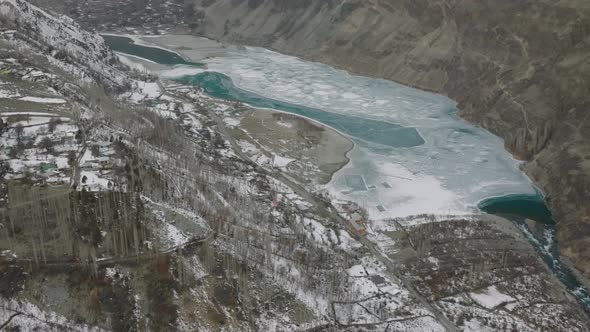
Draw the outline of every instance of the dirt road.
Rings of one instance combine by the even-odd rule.
[[[422,304],[447,331],[458,331],[457,327],[424,297],[419,292],[414,286],[412,281],[398,274],[394,262],[377,249],[375,245],[365,237],[360,237],[359,242],[381,262],[383,263],[387,270],[388,274],[393,281],[405,287],[416,301]],[[302,186],[290,179],[279,171],[270,171],[261,167],[259,171],[282,182],[293,190],[297,194],[311,204],[319,215],[327,218],[333,222],[345,226],[348,222],[341,215],[337,213],[335,208],[328,203],[318,199],[316,195],[310,192]],[[213,110],[208,113],[215,122],[223,136],[229,141],[236,154],[244,160],[252,161],[242,150],[225,126],[223,121]]]

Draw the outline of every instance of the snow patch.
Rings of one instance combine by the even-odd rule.
[[[272,161],[273,167],[275,167],[282,168],[288,166],[288,164],[289,164],[295,160],[295,159],[288,158],[277,155],[273,155],[273,163]]]
[[[24,101],[32,102],[36,103],[53,104],[65,104],[66,100],[59,98],[45,98],[37,97],[25,96],[27,97],[22,97],[17,100]]]
[[[497,290],[495,285],[487,288],[478,293],[474,292],[468,294],[476,303],[488,309],[492,309],[504,303],[516,301],[516,299],[506,294],[504,294]]]

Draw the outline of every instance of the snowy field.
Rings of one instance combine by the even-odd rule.
[[[497,290],[496,286],[491,286],[481,291],[476,293],[470,293],[470,297],[477,303],[481,306],[487,309],[492,309],[502,304],[516,301],[517,300],[508,295],[502,293]]]

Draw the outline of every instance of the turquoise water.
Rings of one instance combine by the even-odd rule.
[[[534,220],[543,223],[550,224],[554,223],[551,213],[544,202],[544,198],[539,194],[535,195],[510,195],[486,199],[478,205],[481,210],[491,214],[502,215],[515,215]]]
[[[185,65],[202,66],[202,64],[196,63],[188,62],[176,53],[159,48],[140,45],[135,44],[132,38],[120,36],[102,35],[106,43],[115,51],[140,57],[164,65]]]
[[[225,75],[214,72],[205,72],[196,75],[186,76],[177,80],[180,82],[201,87],[205,92],[213,97],[246,103],[254,107],[269,108],[303,116],[317,121],[351,136],[367,141],[397,148],[418,146],[426,143],[415,128],[407,128],[396,124],[351,116],[333,113],[263,97],[254,93],[243,90],[235,86],[230,78]]]
[[[590,292],[582,286],[570,269],[561,262],[559,258],[559,249],[556,237],[555,221],[552,217],[551,213],[547,207],[541,194],[536,195],[510,195],[486,199],[479,204],[479,208],[483,211],[504,217],[515,223],[523,232],[529,241],[535,248],[541,257],[553,272],[582,305],[585,311],[590,313]],[[531,219],[538,222],[532,231],[525,222],[526,219]]]
[[[392,123],[339,114],[263,97],[257,94],[243,90],[235,86],[230,78],[220,73],[212,72],[205,72],[195,75],[182,77],[177,81],[201,87],[209,95],[218,98],[246,103],[254,107],[273,109],[303,116],[334,128],[353,137],[391,147],[400,148],[414,147],[426,143],[416,129],[405,127]],[[106,35],[102,36],[112,49],[122,53],[135,55],[165,65],[202,65],[187,62],[177,54],[161,49],[135,44],[131,38]]]

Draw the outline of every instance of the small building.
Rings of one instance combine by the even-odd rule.
[[[347,202],[347,203],[342,205],[343,210],[348,213],[354,213],[359,210],[360,210],[360,206],[357,203],[353,202]]]
[[[53,176],[55,177],[49,177],[46,179],[46,183],[49,184],[55,185],[59,184],[63,184],[64,183],[69,182],[69,179],[65,180],[67,179],[63,177],[57,177]]]
[[[22,77],[25,81],[26,80],[34,82],[38,82],[47,81],[50,77],[50,76],[40,71],[36,70],[33,70],[28,73]]]
[[[40,168],[43,173],[54,171],[56,171],[58,168],[56,163],[41,163]]]
[[[366,230],[364,218],[358,213],[354,212],[350,217],[347,227],[349,231],[350,232],[355,236],[362,236],[366,234]]]
[[[276,200],[273,200],[271,203],[271,205],[272,209],[276,209],[278,208],[280,203]]]
[[[87,160],[89,161],[85,161],[81,166],[82,169],[91,169],[100,168],[100,167],[99,163],[95,160]]]
[[[107,156],[102,156],[104,157],[100,157],[96,158],[96,160],[101,166],[105,166],[110,165],[111,158]]]

